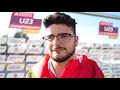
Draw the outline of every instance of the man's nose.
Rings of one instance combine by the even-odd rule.
[[[62,42],[60,42],[58,37],[55,37],[53,41],[53,45],[60,44]]]

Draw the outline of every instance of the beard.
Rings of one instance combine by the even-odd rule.
[[[70,51],[72,52],[69,52],[65,55],[61,57],[54,58],[52,54],[51,57],[54,61],[55,61],[59,63],[62,62],[66,61],[73,55],[75,51],[75,47]],[[63,49],[66,50],[66,48]]]

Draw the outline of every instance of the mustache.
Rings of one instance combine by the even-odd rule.
[[[56,47],[52,50],[61,49],[66,50],[66,48],[64,47],[58,46],[60,47]]]

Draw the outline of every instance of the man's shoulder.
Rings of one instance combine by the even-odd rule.
[[[96,61],[95,61],[87,56],[87,55],[84,54],[80,55],[79,53],[80,57],[81,55],[83,60],[81,61],[86,62],[90,62],[92,64],[96,64]]]
[[[40,61],[33,65],[32,69],[39,67],[43,61],[42,59],[41,61]]]
[[[95,61],[86,55],[82,55],[83,58],[89,60],[89,61],[94,63]]]
[[[29,71],[26,76],[26,78],[37,78],[39,73],[40,73],[40,72],[42,68],[42,60],[40,61],[33,65],[33,66]]]

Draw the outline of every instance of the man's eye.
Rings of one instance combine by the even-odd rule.
[[[54,39],[54,36],[48,36],[48,38],[47,36],[48,40]]]

